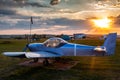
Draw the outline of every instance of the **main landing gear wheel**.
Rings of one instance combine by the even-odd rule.
[[[45,58],[44,62],[43,60],[43,65],[46,66],[50,65],[49,64],[49,62],[47,58]]]
[[[60,57],[56,57],[55,60],[56,62],[60,62],[61,58]]]
[[[34,63],[38,62],[38,58],[34,58],[33,61]]]

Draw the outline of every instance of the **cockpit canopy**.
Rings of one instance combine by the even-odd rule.
[[[45,41],[44,44],[46,47],[51,47],[55,48],[56,47],[60,47],[66,44],[67,42],[68,44],[68,42],[60,38],[58,38],[54,37],[56,38],[51,38]]]

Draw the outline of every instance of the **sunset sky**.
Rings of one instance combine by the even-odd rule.
[[[30,24],[30,19],[31,15],[33,19],[32,30],[32,34],[70,34],[77,33],[96,34],[106,34],[110,32],[118,32],[116,33],[120,34],[120,0],[62,0],[56,5],[50,5],[50,1],[52,0],[0,0],[0,34],[29,34]]]

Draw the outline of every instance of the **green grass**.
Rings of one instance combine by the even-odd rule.
[[[69,57],[74,60],[78,60],[79,62],[77,65],[72,68],[68,70],[62,70],[52,69],[48,67],[42,67],[44,66],[38,67],[32,67],[18,66],[17,64],[21,63],[19,62],[23,62],[27,59],[12,58],[4,56],[1,53],[0,55],[0,80],[120,80],[120,40],[117,40],[116,50],[115,55],[111,56],[99,57]],[[26,45],[26,41],[24,40],[0,40],[0,53],[4,52],[5,51],[22,51],[23,47]],[[86,40],[82,40],[70,41],[73,42],[81,44],[92,45],[98,46],[96,45],[102,45],[103,43],[103,41],[91,39],[84,39]],[[65,58],[67,58],[66,56]]]

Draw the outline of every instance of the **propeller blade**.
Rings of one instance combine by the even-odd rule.
[[[22,51],[25,52],[28,48],[28,43],[25,47],[25,49],[24,47]]]

